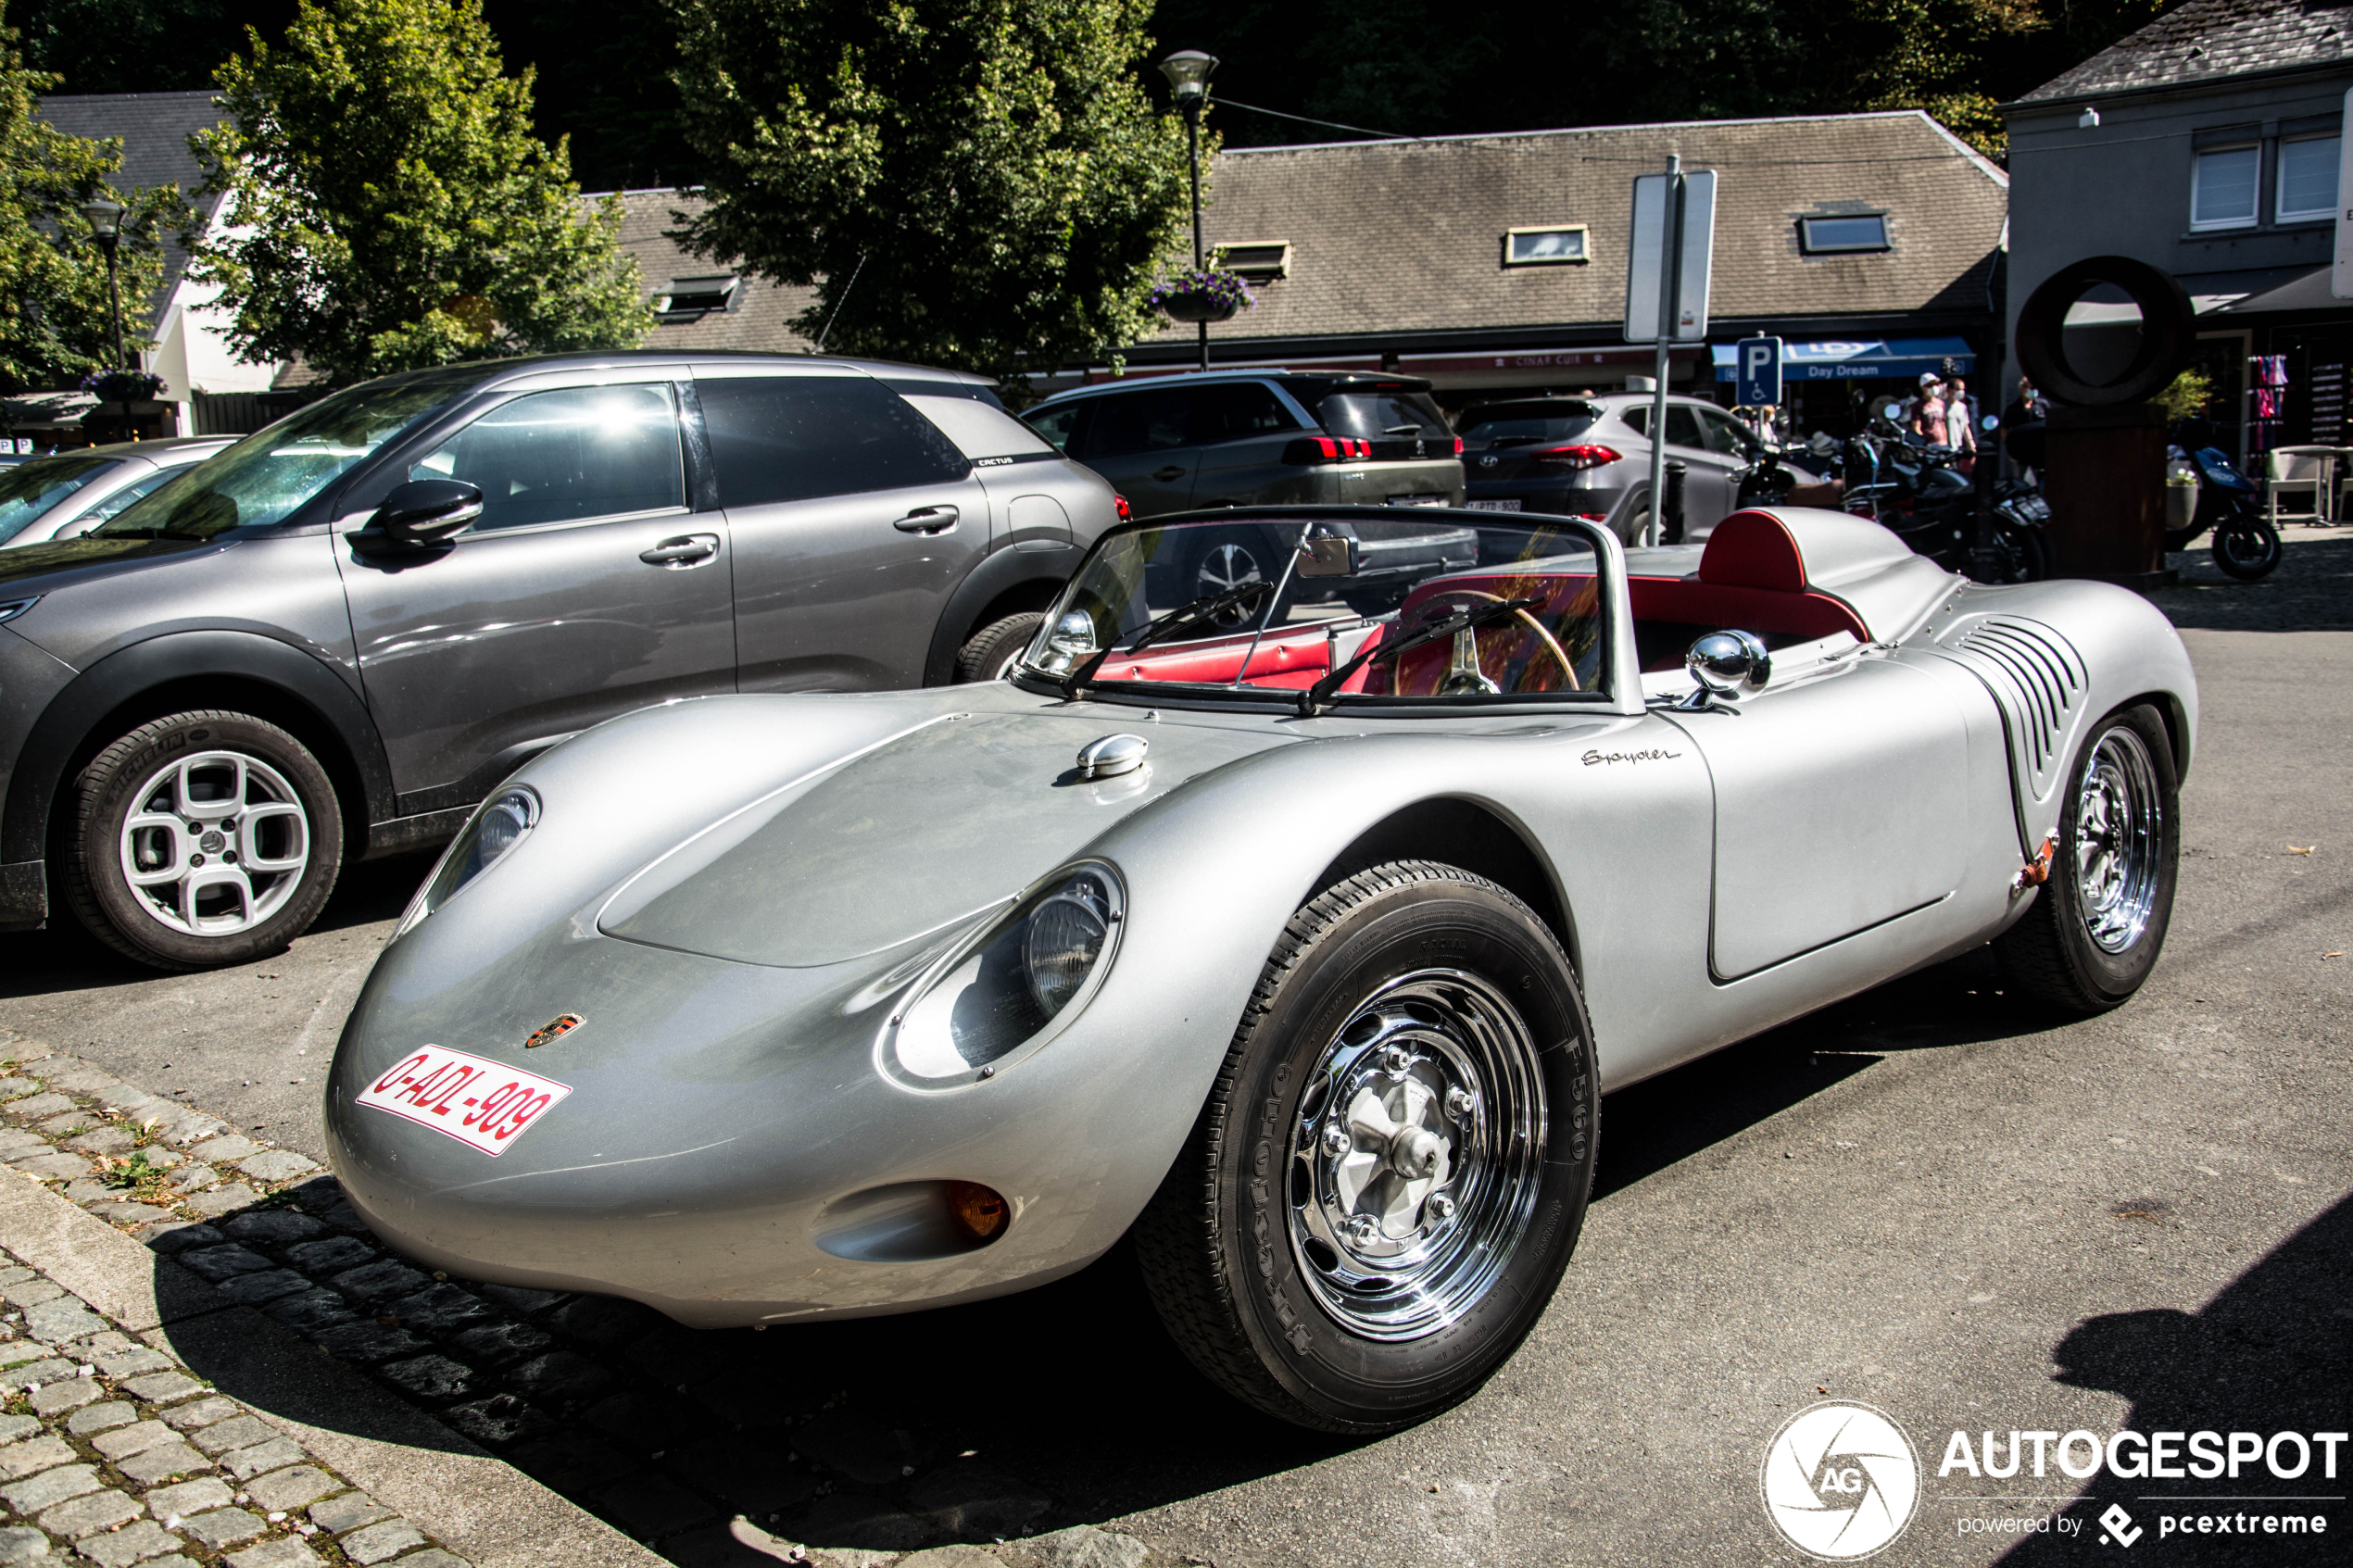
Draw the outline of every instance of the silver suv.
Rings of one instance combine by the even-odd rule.
[[[1607,521],[1626,541],[1637,540],[1649,521],[1651,393],[1625,393],[1589,397],[1553,396],[1516,399],[1472,407],[1458,417],[1467,483],[1466,505],[1472,509],[1581,515]],[[1667,458],[1683,465],[1681,517],[1667,517],[1663,543],[1705,539],[1718,521],[1739,508],[1741,483],[1767,453],[1762,442],[1730,414],[1705,400],[1670,395],[1667,411]]]
[[[1048,397],[1023,417],[1053,445],[1108,480],[1139,518],[1223,506],[1340,503],[1456,506],[1464,499],[1462,445],[1421,380],[1389,375],[1279,371],[1212,371],[1084,388]]]
[[[245,960],[281,947],[316,918],[344,862],[439,843],[522,761],[593,724],[652,702],[717,694],[893,688],[990,676],[1020,653],[1086,547],[1116,519],[1114,494],[1002,410],[987,382],[944,370],[804,358],[611,354],[472,364],[396,376],[329,395],[189,470],[82,537],[0,551],[0,931],[39,926],[61,898],[99,938],[142,962],[181,970]]]

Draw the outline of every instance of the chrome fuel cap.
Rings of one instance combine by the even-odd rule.
[[[1132,734],[1116,734],[1093,740],[1077,752],[1077,766],[1081,779],[1105,778],[1132,771],[1143,765],[1149,744],[1145,738]]]

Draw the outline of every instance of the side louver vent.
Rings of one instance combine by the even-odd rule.
[[[1950,646],[1986,679],[2004,709],[2021,775],[2030,782],[2030,795],[2038,801],[2047,797],[2066,762],[2066,746],[2088,692],[2088,671],[2080,655],[2056,630],[2040,623],[2013,617],[1991,616],[1969,625]]]

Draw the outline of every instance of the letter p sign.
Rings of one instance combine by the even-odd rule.
[[[1776,336],[1740,340],[1735,347],[1736,401],[1741,406],[1755,408],[1780,405],[1782,400],[1781,368],[1784,343]]]

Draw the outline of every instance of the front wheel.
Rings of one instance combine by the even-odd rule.
[[[2137,991],[2155,964],[2170,923],[2179,858],[2179,793],[2170,739],[2157,710],[2142,703],[2116,711],[2094,726],[2078,755],[2067,787],[2047,879],[2028,913],[1996,941],[1997,951],[2017,987],[2062,1010],[2083,1016],[2115,1008]]]
[[[1043,613],[1032,611],[1007,616],[980,628],[958,651],[953,679],[957,684],[1000,680],[1008,676],[1044,622]]]
[[[1177,1344],[1210,1378],[1255,1408],[1312,1429],[1369,1435],[1422,1421],[1467,1397],[1510,1356],[1544,1311],[1580,1232],[1596,1149],[1597,1089],[1590,1030],[1578,987],[1554,935],[1528,906],[1501,887],[1453,866],[1405,860],[1375,867],[1331,885],[1294,914],[1268,961],[1193,1134],[1137,1226],[1138,1255],[1156,1305]]]
[[[2266,576],[2279,565],[2283,546],[2276,529],[2265,519],[2246,516],[2217,527],[2210,551],[2218,568],[2238,581],[2254,581]]]
[[[179,713],[138,727],[98,752],[75,781],[62,878],[68,904],[89,931],[119,952],[157,968],[185,971],[243,962],[280,949],[308,928],[325,903],[338,874],[344,833],[333,785],[315,757],[287,732],[253,716],[208,710]]]

